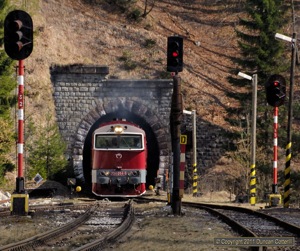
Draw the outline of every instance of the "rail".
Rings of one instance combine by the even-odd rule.
[[[134,221],[135,216],[134,211],[133,203],[131,199],[127,205],[125,209],[124,215],[124,219],[121,225],[104,236],[94,241],[83,246],[73,250],[74,251],[94,251],[101,250],[105,244],[111,242],[125,234],[128,230],[129,231]]]
[[[20,241],[16,243],[9,244],[1,247],[0,248],[1,251],[16,251],[31,250],[36,247],[41,245],[54,237],[61,235],[61,234],[72,230],[76,228],[81,224],[89,219],[96,206],[92,206],[94,207],[89,208],[86,212],[79,217],[73,221],[53,230],[48,231],[24,240]]]

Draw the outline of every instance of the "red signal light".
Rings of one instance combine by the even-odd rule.
[[[168,37],[167,46],[167,71],[177,73],[182,71],[183,69],[183,38],[178,36],[170,36],[172,37]]]
[[[180,54],[176,51],[172,52],[172,54],[173,57],[178,57],[179,55]]]
[[[274,107],[278,107],[284,104],[286,94],[285,79],[283,76],[276,74],[272,75],[271,75],[265,84],[266,92],[266,96],[268,104]]]

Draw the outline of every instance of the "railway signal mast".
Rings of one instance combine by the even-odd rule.
[[[252,82],[252,103],[251,134],[251,145],[250,176],[250,204],[255,207],[256,199],[256,127],[257,107],[257,74],[253,74],[253,76],[251,76],[241,72],[240,71],[237,75],[245,79],[253,81]]]
[[[168,37],[167,44],[167,71],[172,72],[173,80],[173,89],[171,109],[170,122],[170,126],[172,142],[173,162],[173,188],[171,202],[173,213],[175,215],[181,215],[181,208],[180,185],[180,132],[183,110],[181,90],[181,80],[177,73],[183,71],[183,38],[178,36],[172,36]]]
[[[285,177],[284,188],[284,208],[289,208],[290,200],[290,185],[291,181],[290,176],[291,170],[292,148],[292,125],[293,111],[294,89],[294,76],[296,64],[298,65],[300,64],[299,59],[298,49],[297,42],[297,33],[294,32],[292,38],[279,33],[275,33],[275,38],[281,40],[291,43],[292,52],[291,55],[290,81],[289,95],[288,112],[287,138],[286,151],[286,160],[284,173]]]
[[[28,194],[25,193],[23,172],[24,132],[24,59],[30,55],[33,49],[33,23],[31,17],[27,12],[20,10],[14,10],[7,15],[4,22],[4,45],[7,55],[14,60],[18,60],[18,109],[18,141],[17,145],[18,157],[18,175],[16,179],[16,189],[11,200],[11,210],[12,214],[20,215],[24,215],[28,213]]]
[[[271,75],[265,85],[267,102],[274,107],[274,121],[273,134],[274,138],[273,151],[274,155],[273,162],[273,178],[272,193],[270,196],[270,204],[275,207],[281,200],[281,196],[278,192],[277,171],[278,149],[277,150],[278,144],[278,107],[284,104],[286,93],[286,89],[285,80],[283,76],[277,74]]]

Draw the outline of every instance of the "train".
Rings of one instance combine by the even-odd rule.
[[[137,197],[143,195],[146,191],[147,159],[147,144],[145,131],[135,124],[131,122],[121,119],[103,123],[93,132],[92,141],[92,193],[97,196],[102,197]]]

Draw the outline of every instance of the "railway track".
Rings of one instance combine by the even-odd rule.
[[[243,237],[250,237],[241,240],[245,243],[241,244],[249,245],[252,250],[259,250],[258,247],[264,250],[290,250],[288,251],[296,250],[300,250],[300,227],[291,224],[269,215],[249,209],[241,208],[225,208],[227,207],[215,208],[203,206],[198,208],[202,208],[219,217],[228,224]],[[224,244],[230,244],[225,239]],[[219,243],[221,238],[218,239]],[[270,239],[265,237],[270,237]]]
[[[91,205],[91,203],[79,203],[75,204],[71,202],[69,203],[60,203],[54,204],[48,205],[50,204],[44,205],[30,205],[30,214],[32,213],[36,213],[48,211],[57,211],[61,210],[62,211],[65,209],[77,209],[77,210],[81,209],[85,209]],[[7,208],[1,208],[0,211],[0,218],[3,217],[5,217],[11,215],[10,207],[5,207]]]
[[[163,220],[170,221],[170,225],[178,224],[178,220],[169,216],[165,206],[165,200],[141,199],[136,199],[136,203],[143,202],[142,204],[137,205],[135,210],[129,202],[125,208],[123,202],[120,204],[104,201],[93,203],[93,208],[87,209],[82,205],[80,209],[75,206],[65,204],[57,205],[49,210],[56,212],[67,212],[68,210],[81,212],[74,217],[74,221],[79,221],[80,217],[88,217],[71,230],[66,230],[67,233],[53,235],[49,240],[35,240],[38,245],[36,246],[31,242],[28,243],[29,247],[24,246],[20,248],[15,247],[8,249],[2,249],[7,246],[0,247],[0,250],[34,250],[57,250],[100,250],[110,250],[112,246],[118,246],[118,243],[127,243],[127,241],[116,242],[122,235],[128,231],[133,223],[133,219],[136,219],[135,229],[148,225],[141,223],[146,219],[150,219],[159,226],[164,225]],[[210,245],[215,248],[212,238],[226,236],[232,238],[247,238],[286,237],[293,237],[296,245],[299,245],[300,225],[290,224],[285,216],[288,212],[281,214],[281,220],[270,215],[273,211],[267,209],[267,214],[255,211],[250,209],[230,206],[182,202],[182,211],[187,214],[181,220],[188,222],[186,227],[185,222],[172,229],[167,235],[171,240],[176,232],[189,236],[189,230],[200,244],[204,244]],[[256,247],[253,243],[242,247],[242,250],[249,250],[288,251],[300,250],[300,246],[264,246]],[[149,241],[160,240],[162,236],[156,237],[153,231],[151,236],[144,237],[142,228],[141,237],[133,237],[137,234],[128,235],[136,241],[149,237]],[[203,235],[209,232],[209,228],[216,229],[219,233],[211,232],[211,236],[206,241],[202,241]],[[221,249],[240,250],[238,245],[228,246],[225,247],[216,247]],[[214,225],[202,223],[197,224],[198,220],[200,222],[213,222],[219,226],[224,226],[219,228],[211,227]],[[35,211],[36,215],[43,215],[44,209],[37,207]],[[161,242],[158,241],[154,249],[161,250]],[[296,222],[295,218],[288,214],[289,222]],[[183,242],[194,244],[196,239],[191,242],[183,239]],[[28,242],[32,238],[27,238],[24,242]],[[188,217],[193,217],[192,223]],[[127,246],[122,250],[129,250]],[[276,213],[282,212],[279,208]],[[153,229],[145,230],[147,233]],[[164,203],[152,203],[156,201]],[[295,211],[295,217],[299,214]],[[109,248],[105,248],[109,242]],[[89,216],[82,216],[87,213]],[[68,225],[71,221],[63,225]],[[82,240],[77,238],[82,236]],[[185,229],[181,233],[181,229]],[[33,238],[40,237],[38,235]],[[232,230],[235,230],[234,235]]]
[[[257,250],[296,251],[300,250],[300,230],[299,217],[294,219],[290,216],[287,217],[281,214],[281,219],[270,215],[270,212],[266,213],[261,212],[246,208],[233,206],[208,204],[202,203],[182,202],[182,207],[191,207],[207,211],[211,214],[217,217],[227,224],[242,237],[249,238],[244,240],[249,243],[241,246],[248,247],[252,250]],[[271,237],[275,239],[273,243],[271,240]],[[297,222],[298,224],[293,224],[290,222]],[[270,240],[269,244],[266,240]],[[143,200],[147,200],[144,197]],[[155,201],[161,201],[160,199]]]
[[[75,251],[88,251],[99,250],[107,243],[113,241],[118,238],[125,234],[128,230],[129,231],[134,221],[134,209],[132,205],[132,200],[128,205],[125,210],[125,218],[120,226],[106,234],[106,235],[94,241],[74,250]]]
[[[97,203],[92,204],[87,210],[83,211],[72,220],[61,226],[46,232],[31,237],[15,243],[13,243],[0,247],[0,251],[13,250],[52,250],[54,247],[57,250],[99,250],[99,245],[103,246],[106,243],[112,241],[130,229],[130,227],[134,220],[134,209],[131,201],[127,202],[124,207],[124,203],[116,205],[113,203],[114,206]]]

